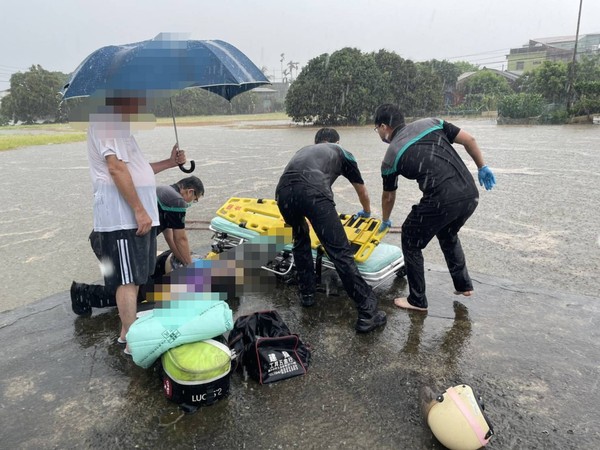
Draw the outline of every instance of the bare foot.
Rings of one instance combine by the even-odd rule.
[[[454,291],[455,296],[456,295],[460,295],[467,296],[467,297],[471,296],[473,291],[462,291],[464,292],[458,291]]]
[[[427,308],[422,308],[412,305],[408,302],[407,298],[397,298],[395,299],[394,300],[394,304],[398,307],[400,308],[414,310],[423,312],[427,312]]]

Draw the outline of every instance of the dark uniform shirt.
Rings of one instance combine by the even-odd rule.
[[[327,143],[321,143],[304,147],[296,152],[286,167],[279,181],[276,191],[287,186],[298,183],[305,183],[316,189],[329,199],[333,201],[332,185],[341,174],[352,183],[364,184],[361,174],[354,156],[337,144]]]
[[[411,123],[402,128],[395,130],[381,167],[384,191],[393,191],[397,189],[397,182],[398,176],[417,181],[420,189],[424,193],[422,201],[432,201],[445,203],[477,197],[478,193],[477,187],[471,174],[465,164],[452,145],[461,129],[450,123],[436,118],[426,118]]]
[[[185,229],[185,218],[188,205],[179,192],[177,185],[160,185],[156,187],[157,194],[160,225],[159,232],[163,232],[165,228],[178,229]]]

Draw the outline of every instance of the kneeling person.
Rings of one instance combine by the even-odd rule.
[[[165,185],[157,186],[157,193],[160,225],[158,233],[163,233],[165,240],[173,254],[172,263],[173,270],[192,263],[192,258],[187,235],[185,228],[185,219],[187,210],[193,203],[197,203],[200,197],[204,196],[204,187],[200,179],[194,176],[190,176],[179,181],[176,184],[168,186]]]

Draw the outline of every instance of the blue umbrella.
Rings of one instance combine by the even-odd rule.
[[[237,95],[259,86],[270,83],[260,69],[245,55],[235,47],[226,42],[218,40],[176,40],[160,35],[154,39],[130,44],[109,46],[100,48],[87,57],[74,72],[62,92],[64,100],[78,97],[115,95],[115,92],[142,92],[149,97],[170,97],[178,90],[195,87],[202,88],[230,100]],[[179,168],[188,173],[194,170],[195,163],[191,160],[192,169]],[[173,114],[176,138],[178,142],[174,113]]]

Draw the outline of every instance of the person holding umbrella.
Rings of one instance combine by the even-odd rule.
[[[404,116],[398,107],[392,104],[383,104],[377,108],[374,119],[375,129],[381,140],[389,145],[381,166],[383,181],[382,208],[382,228],[391,226],[390,218],[396,198],[398,175],[417,181],[423,194],[419,203],[413,206],[402,226],[402,251],[404,256],[410,295],[394,299],[396,307],[421,311],[427,311],[428,304],[425,291],[424,263],[422,251],[433,238],[437,237],[454,284],[456,295],[471,296],[473,285],[467,269],[465,258],[458,236],[458,232],[475,210],[479,200],[478,190],[471,174],[452,144],[461,144],[478,167],[479,183],[490,191],[496,183],[494,174],[485,164],[482,152],[473,136],[450,123],[436,118],[424,118],[405,125]]]
[[[195,176],[188,176],[171,185],[157,185],[158,208],[160,225],[157,234],[163,234],[169,250],[158,256],[153,276],[148,281],[145,286],[141,286],[138,291],[138,303],[145,300],[147,290],[157,278],[168,272],[193,263],[193,259],[185,227],[187,209],[197,202],[204,194],[204,186],[201,180]],[[73,312],[78,315],[90,315],[93,308],[116,307],[115,293],[107,289],[102,284],[86,284],[73,281],[70,289],[71,303]],[[100,262],[104,259],[101,251],[100,234],[92,230],[89,239],[92,249]]]
[[[107,111],[91,114],[88,132],[88,156],[94,193],[94,231],[99,233],[103,259],[103,274],[106,287],[116,292],[116,301],[121,321],[120,340],[125,341],[129,328],[136,318],[138,290],[154,272],[157,246],[156,241],[157,229],[160,224],[158,210],[155,174],[167,169],[177,167],[186,162],[186,154],[175,145],[172,149],[169,158],[158,162],[148,163],[130,129],[131,123],[143,110],[147,100],[143,92],[115,91],[106,98]],[[126,346],[125,353],[130,353]]]
[[[153,39],[129,44],[105,46],[93,52],[77,67],[62,91],[63,101],[80,97],[104,98],[111,114],[91,114],[88,141],[90,169],[94,186],[94,229],[104,234],[102,254],[112,254],[112,262],[105,269],[105,281],[117,286],[117,303],[122,323],[120,339],[124,341],[128,328],[135,319],[137,285],[144,283],[154,268],[156,245],[154,226],[159,225],[154,174],[177,165],[186,173],[191,173],[195,168],[192,160],[190,170],[183,167],[187,157],[179,149],[174,109],[172,113],[177,144],[173,148],[170,158],[149,165],[131,134],[129,119],[145,106],[146,99],[169,98],[178,91],[188,88],[202,88],[229,100],[242,93],[270,82],[256,65],[235,46],[220,40],[183,40],[177,34],[161,33]]]

